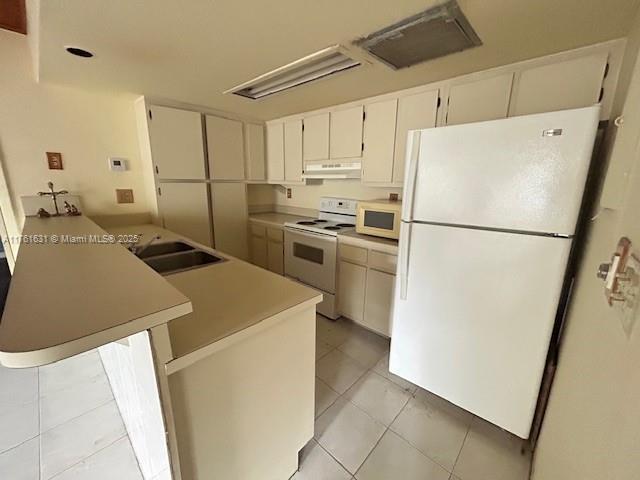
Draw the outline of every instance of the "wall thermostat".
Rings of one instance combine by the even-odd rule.
[[[125,158],[115,157],[109,157],[108,159],[109,169],[112,171],[126,171],[127,169],[127,161]]]

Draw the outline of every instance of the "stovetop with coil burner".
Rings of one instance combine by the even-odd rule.
[[[336,236],[340,233],[344,233],[355,229],[356,212],[357,200],[329,197],[321,197],[319,216],[316,220],[311,218],[295,222],[289,222],[285,223],[285,227],[327,235]]]

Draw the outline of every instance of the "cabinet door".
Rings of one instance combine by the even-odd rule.
[[[430,128],[435,127],[439,92],[438,90],[433,90],[404,97],[398,98],[398,104],[395,147],[393,170],[393,183],[402,183],[404,180],[404,174],[405,158],[408,134],[409,130]]]
[[[211,235],[211,226],[208,189],[208,183],[161,183],[159,189],[159,195],[158,200],[164,228],[171,231],[208,246],[212,246]]]
[[[267,177],[269,181],[284,181],[284,127],[283,123],[272,123],[267,125],[266,129],[267,135]]]
[[[253,264],[265,269],[267,269],[267,241],[265,237],[260,237],[252,235],[251,238],[251,261]]]
[[[364,143],[362,177],[363,183],[391,183],[393,179],[393,159],[395,143],[397,104],[397,99],[365,105],[366,119],[364,125]]]
[[[517,78],[509,111],[510,116],[522,115],[591,106],[599,102],[604,74],[607,62],[607,53],[585,57],[534,68],[522,71]]]
[[[355,321],[362,322],[364,314],[365,286],[366,282],[366,267],[343,261],[340,261],[339,267],[338,290],[338,296],[339,310],[341,314]]]
[[[304,126],[303,139],[303,157],[304,161],[322,160],[329,158],[329,113],[328,113],[308,117],[303,120]]]
[[[208,115],[206,119],[207,145],[210,177],[215,180],[245,180],[244,163],[244,150],[243,127],[242,122]]]
[[[247,231],[248,217],[246,187],[245,183],[212,183],[213,226],[215,249],[243,260],[248,260]]]
[[[270,240],[267,240],[267,268],[272,272],[280,275],[284,275],[284,245],[282,242],[278,242]]]
[[[334,159],[360,157],[362,156],[363,122],[363,107],[359,106],[348,109],[331,112],[330,117],[330,158]]]
[[[395,279],[395,275],[371,269],[367,273],[364,317],[363,324],[367,327],[386,336],[391,336],[391,318]]]
[[[149,132],[152,157],[157,176],[164,179],[205,179],[205,160],[201,113],[166,107],[152,106],[149,110]]]
[[[264,125],[245,123],[245,144],[246,166],[246,172],[247,180],[259,181],[260,180],[266,180],[264,130]]]
[[[302,119],[284,122],[284,142],[285,182],[302,182],[302,176],[303,164],[302,157]]]
[[[446,119],[446,124],[451,125],[498,119],[507,118],[511,92],[513,73],[506,74],[473,82],[450,86]]]

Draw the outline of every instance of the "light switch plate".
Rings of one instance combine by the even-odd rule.
[[[116,191],[117,203],[121,204],[128,203],[134,203],[133,189],[116,189]]]

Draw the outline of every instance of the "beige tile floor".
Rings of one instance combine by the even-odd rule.
[[[521,441],[515,437],[432,394],[388,372],[389,341],[343,319],[334,322],[318,315],[317,319],[316,380],[316,415],[315,436],[302,452],[299,472],[294,475],[293,480],[388,480],[393,479],[414,480],[524,480],[529,478],[530,456],[521,454]]]
[[[528,478],[529,457],[520,455],[520,443],[518,439],[388,372],[389,341],[367,331],[344,319],[334,322],[318,315],[317,323],[316,412],[315,437],[301,453],[300,470],[293,476],[293,480],[523,480]],[[38,369],[13,370],[0,367],[0,479],[23,480],[112,480],[138,480],[142,477],[98,354],[93,351]]]
[[[0,479],[5,480],[90,480],[142,480],[139,468],[98,353],[91,351],[45,367],[28,369],[8,369],[0,366]]]

